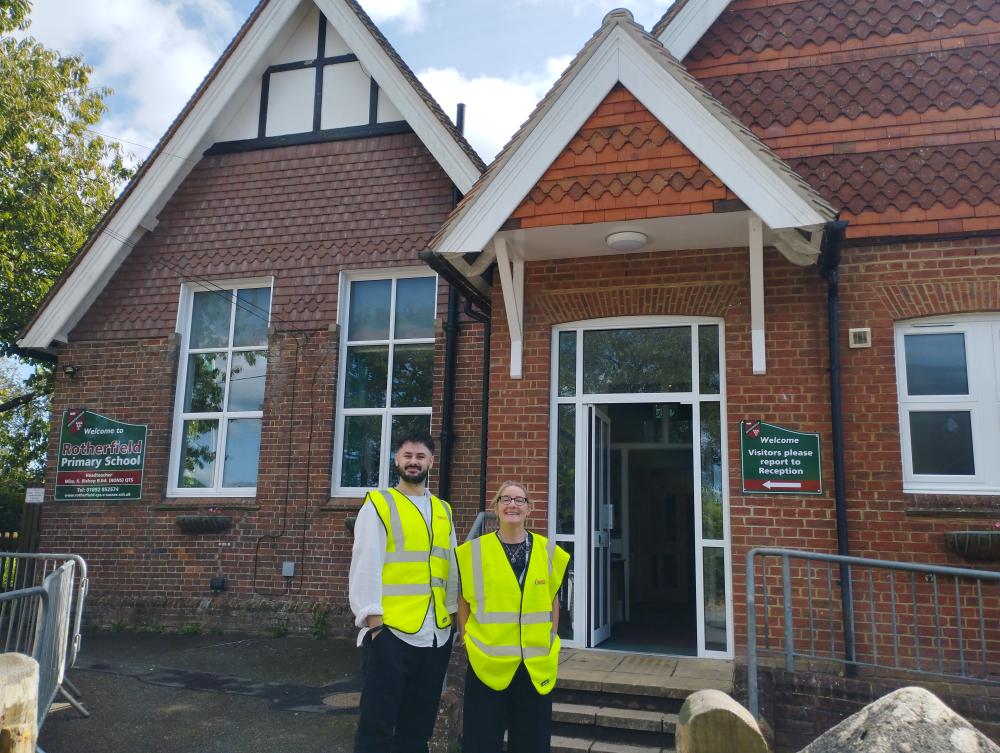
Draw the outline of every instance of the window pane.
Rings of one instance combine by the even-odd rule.
[[[577,332],[560,332],[559,337],[559,349],[558,392],[559,396],[573,396],[576,392],[576,352]]]
[[[391,300],[391,280],[367,280],[351,282],[350,305],[348,327],[348,337],[349,341],[366,340],[383,340],[389,338],[389,320]]]
[[[434,330],[436,281],[434,277],[420,277],[416,278],[402,278],[397,281],[395,326],[394,335],[395,339],[434,338]]]
[[[345,416],[343,449],[340,486],[345,487],[378,487],[382,415],[374,416]]]
[[[194,293],[189,347],[195,348],[228,347],[232,291],[204,291]]]
[[[238,347],[265,346],[267,342],[267,333],[271,292],[269,287],[242,289],[237,292],[237,302],[234,327],[233,346]]]
[[[430,407],[432,396],[433,370],[433,344],[421,345],[395,346],[394,351],[391,405],[395,407]]]
[[[721,442],[720,403],[704,402],[701,405],[701,492],[702,514],[702,535],[704,539],[722,540],[723,534],[722,446]]]
[[[223,472],[223,487],[256,487],[258,462],[260,449],[261,419],[252,418],[230,419],[227,430],[225,461]]]
[[[388,346],[356,346],[348,348],[346,365],[345,408],[377,407],[384,408],[386,404],[386,396],[388,369]]]
[[[908,395],[968,395],[968,381],[966,367],[965,337],[961,332],[960,333],[904,335],[907,384]]]
[[[726,605],[724,549],[720,547],[703,547],[704,616],[704,626],[705,646],[706,650],[727,651],[726,619]]]
[[[575,471],[576,467],[575,454],[575,405],[558,405],[556,490],[557,508],[557,533],[574,534],[575,506]]]
[[[183,423],[183,440],[178,477],[178,486],[188,488],[213,487],[216,453],[218,421],[214,420],[188,420]]]
[[[719,325],[700,325],[698,331],[699,355],[699,387],[701,392],[705,394],[719,394],[720,390]]]
[[[913,466],[914,474],[949,475],[975,475],[971,424],[971,413],[966,411],[911,411],[909,415]]]
[[[691,327],[679,327],[588,331],[584,333],[584,393],[608,393],[688,392],[692,389],[691,366]]]
[[[184,411],[198,413],[222,411],[225,375],[227,357],[226,353],[189,354],[187,376],[185,388]]]
[[[228,411],[263,411],[264,392],[266,369],[266,357],[264,351],[233,352],[228,401]]]
[[[399,480],[399,476],[396,470],[394,454],[399,445],[401,438],[406,434],[412,431],[430,432],[430,415],[396,415],[392,417],[390,446],[387,450],[389,469],[389,486],[395,485]]]

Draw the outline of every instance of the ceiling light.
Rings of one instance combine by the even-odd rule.
[[[609,234],[606,238],[606,245],[612,250],[620,252],[629,252],[637,250],[646,245],[648,238],[644,233],[635,231],[621,231]]]

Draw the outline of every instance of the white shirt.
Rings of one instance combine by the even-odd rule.
[[[349,577],[349,603],[356,618],[355,625],[361,628],[356,642],[360,646],[368,629],[366,620],[369,615],[382,615],[382,569],[386,555],[387,534],[373,503],[366,501],[360,509],[354,530],[354,539]],[[433,599],[419,631],[413,634],[404,633],[391,628],[394,634],[407,643],[417,647],[443,646],[451,634],[451,627],[440,628],[436,626]],[[445,592],[445,607],[449,614],[457,613],[458,589],[458,569],[455,557],[456,536],[453,524],[451,534],[451,547],[449,568]],[[408,497],[418,509],[430,528],[431,514],[430,494],[420,497]]]

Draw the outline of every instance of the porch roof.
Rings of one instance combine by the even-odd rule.
[[[810,264],[818,258],[823,225],[836,217],[836,210],[721,104],[658,41],[634,21],[629,11],[617,10],[611,13],[479,180],[473,186],[429,244],[429,253],[452,266],[485,296],[490,286],[480,276],[495,256],[494,242],[503,236],[505,222],[616,83],[621,83],[745,204],[749,213],[762,218],[767,239],[795,264]],[[519,232],[513,254],[524,259],[544,254],[546,227]],[[596,231],[623,229],[611,226]]]

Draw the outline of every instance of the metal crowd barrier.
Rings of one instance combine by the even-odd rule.
[[[31,588],[42,585],[46,578],[68,561],[74,564],[70,581],[69,618],[60,645],[64,646],[65,668],[72,668],[75,664],[81,644],[81,628],[84,605],[89,585],[86,562],[81,556],[69,554],[0,552],[0,593]],[[79,700],[81,693],[62,672],[56,691],[84,717],[88,717],[90,713]],[[21,630],[26,628],[15,625],[14,630]]]
[[[53,701],[63,682],[68,655],[67,650],[76,562],[71,559],[67,559],[43,577],[40,585],[12,590],[0,594],[0,647],[3,653],[14,652],[29,655],[39,663],[37,727],[41,730]]]
[[[756,548],[746,555],[748,670],[749,710],[758,717],[758,654],[784,657],[784,670],[794,673],[797,659],[844,665],[849,672],[867,669],[1000,685],[1000,572],[870,559],[775,548]],[[758,646],[758,622],[763,631],[763,646]],[[757,559],[761,566],[758,580]]]

